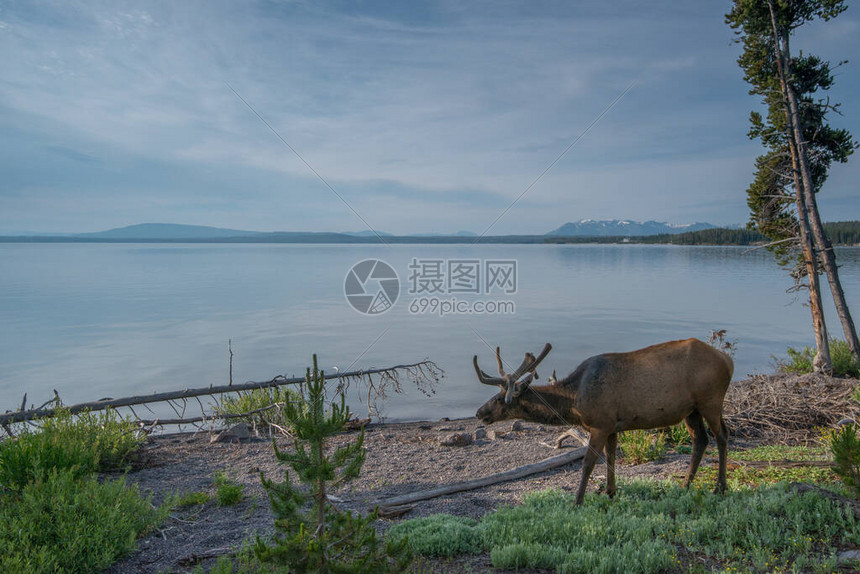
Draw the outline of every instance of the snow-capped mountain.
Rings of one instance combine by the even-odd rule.
[[[664,234],[674,234],[686,232],[714,228],[712,224],[701,222],[680,225],[650,220],[643,222],[628,220],[605,220],[583,219],[577,222],[569,222],[545,235],[552,236],[588,236],[592,237],[603,236],[642,236]]]

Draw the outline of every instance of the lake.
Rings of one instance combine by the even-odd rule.
[[[411,388],[387,401],[385,413],[391,421],[469,416],[495,391],[478,383],[470,362],[477,353],[484,371],[495,371],[492,347],[500,344],[505,360],[517,366],[526,350],[538,352],[546,341],[555,347],[538,371],[543,377],[555,369],[564,376],[589,356],[603,352],[632,350],[662,341],[691,337],[706,339],[713,329],[726,329],[728,340],[737,341],[735,379],[772,369],[772,355],[784,356],[786,347],[810,344],[813,340],[809,310],[803,304],[805,293],[785,293],[792,281],[765,250],[749,252],[746,248],[621,245],[451,245],[163,244],[0,244],[0,411],[18,408],[26,391],[29,403],[41,404],[57,390],[66,403],[224,383],[228,380],[228,340],[232,340],[234,381],[267,380],[278,374],[301,375],[315,352],[325,370],[378,367],[430,358],[447,372],[435,395],[429,398]],[[844,289],[854,314],[860,314],[860,248],[838,250]],[[399,277],[399,289],[371,263],[359,266],[351,283],[345,279],[354,265],[369,258],[386,261]],[[842,337],[829,293],[824,293],[829,332]],[[397,297],[387,312],[359,313],[350,303],[380,311]],[[352,395],[350,405],[359,415],[367,409]],[[344,289],[356,289],[348,301]],[[461,313],[447,312],[458,303]]]

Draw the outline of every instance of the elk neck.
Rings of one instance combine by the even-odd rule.
[[[517,404],[524,420],[550,425],[572,424],[576,425],[580,424],[580,417],[576,408],[576,387],[565,387],[562,382],[552,385],[532,386],[520,396]]]

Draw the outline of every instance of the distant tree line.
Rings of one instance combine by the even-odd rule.
[[[860,221],[843,221],[839,222],[824,223],[824,228],[829,238],[834,244],[843,245],[856,245],[860,244]]]
[[[665,243],[681,245],[752,245],[766,242],[767,238],[756,230],[742,229],[715,228],[677,234],[664,234],[643,238],[642,243]]]
[[[768,239],[757,230],[743,229],[712,228],[704,230],[674,234],[662,234],[649,236],[631,237],[554,237],[545,239],[545,243],[583,244],[602,243],[672,244],[679,245],[754,245],[767,243]],[[860,245],[860,221],[842,221],[822,224],[833,244],[840,245]]]

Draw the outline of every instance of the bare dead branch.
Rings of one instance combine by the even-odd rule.
[[[798,241],[799,237],[791,237],[781,240],[780,240],[763,245],[747,249],[742,252],[742,254],[746,254],[755,251],[784,243]]]
[[[99,411],[109,408],[130,407],[134,405],[142,405],[157,417],[148,404],[166,401],[181,420],[185,421],[184,412],[180,413],[172,401],[187,401],[188,398],[259,389],[270,388],[293,384],[303,384],[304,377],[289,378],[279,375],[268,381],[228,385],[212,385],[205,387],[163,392],[115,399],[104,399],[76,404],[62,408],[72,414],[76,414],[87,411]],[[409,364],[401,364],[390,367],[354,371],[341,374],[325,375],[326,380],[337,379],[341,382],[346,382],[346,388],[350,380],[361,381],[370,375],[387,373],[390,378],[386,378],[387,385],[377,385],[376,389],[380,394],[377,400],[384,399],[386,389],[401,392],[397,371],[402,371],[425,396],[435,392],[435,386],[444,373],[433,361],[425,360],[420,362]],[[58,411],[58,407],[26,409],[0,414],[0,426],[54,416]],[[132,409],[135,418],[141,420]]]
[[[800,444],[816,439],[816,429],[832,427],[840,420],[847,418],[857,419],[860,414],[860,408],[850,397],[859,382],[855,379],[838,379],[817,374],[797,375],[756,375],[730,386],[726,399],[726,419],[733,435],[741,438]]]

